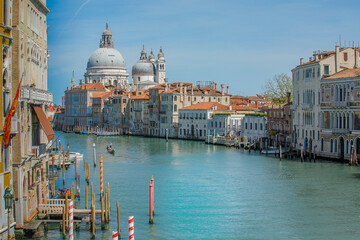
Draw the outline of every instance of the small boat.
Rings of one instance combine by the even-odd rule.
[[[64,188],[63,189],[59,189],[58,193],[56,194],[58,194],[58,198],[65,198],[65,194],[68,194],[66,195],[70,196],[70,191],[68,189]]]
[[[107,149],[108,153],[114,154],[115,152],[115,150],[113,149],[111,144],[107,146]]]
[[[69,156],[70,154],[69,159],[72,163],[73,162],[75,161],[75,156],[77,159],[78,160],[83,160],[83,154],[76,152],[71,152],[70,151]]]

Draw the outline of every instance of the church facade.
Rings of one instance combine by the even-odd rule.
[[[112,35],[106,24],[106,28],[102,35],[99,48],[92,53],[88,61],[86,71],[84,75],[84,81],[81,81],[80,84],[97,83],[101,83],[105,85],[109,85],[129,91],[140,90],[145,90],[157,85],[165,82],[166,63],[162,49],[159,52],[156,60],[152,50],[148,58],[144,46],[141,52],[140,60],[136,62],[132,68],[132,83],[130,84],[128,80],[129,78],[125,61],[122,55],[118,50],[114,48],[114,44],[112,39]]]

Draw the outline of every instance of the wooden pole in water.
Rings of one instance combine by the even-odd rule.
[[[65,182],[65,159],[63,159],[62,170],[63,178],[63,182]]]
[[[67,144],[67,159],[69,160],[70,155],[69,152],[70,154],[69,149],[69,144]]]
[[[104,201],[103,196],[100,195],[101,205],[101,222],[103,228],[104,222]]]
[[[304,161],[304,151],[302,146],[301,149],[301,161]]]
[[[66,231],[66,216],[65,218],[66,214],[65,207],[62,207],[63,210],[62,215],[62,231],[65,239]]]
[[[282,147],[280,143],[279,150],[279,158],[281,162],[282,159]]]
[[[152,204],[153,200],[152,197],[153,199],[152,192],[152,186],[153,188],[152,184],[149,184],[149,224],[153,224],[153,211]]]
[[[91,183],[91,206],[93,203],[93,183]]]
[[[121,239],[121,235],[120,224],[120,212],[118,200],[116,201],[117,207],[117,230],[119,235],[119,239]]]
[[[71,187],[71,199],[74,203],[75,198],[75,194],[74,183],[73,184]]]
[[[96,146],[94,142],[93,144],[93,163],[95,167],[96,165],[96,150],[95,146]]]
[[[52,159],[52,176],[55,177],[54,166],[55,162],[55,158],[53,156]]]
[[[77,158],[75,155],[75,179],[77,179]]]
[[[91,228],[93,237],[95,237],[95,204],[92,204],[91,211]]]
[[[88,185],[86,185],[85,188],[85,209],[88,209]]]
[[[107,221],[110,222],[110,191],[109,182],[107,185],[107,195],[108,193],[107,199],[108,203],[107,204],[108,209],[107,216],[108,214]]]
[[[153,212],[153,216],[154,214],[154,180],[153,175],[150,182],[150,183],[152,186],[152,203],[151,201]]]

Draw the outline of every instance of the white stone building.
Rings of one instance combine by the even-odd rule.
[[[359,59],[359,53],[357,49],[351,48],[341,48],[336,46],[335,51],[319,51],[315,52],[308,62],[304,63],[303,57],[300,60],[300,65],[296,66],[292,71],[293,87],[293,102],[292,109],[294,110],[293,119],[294,130],[293,133],[294,146],[297,150],[304,146],[305,151],[319,153],[320,149],[320,111],[320,102],[321,96],[320,81],[323,77],[327,77],[346,69],[353,68],[358,65]]]
[[[106,28],[102,35],[100,43],[100,47],[92,53],[88,61],[87,66],[86,72],[84,75],[85,79],[85,83],[96,83],[109,84],[119,88],[128,89],[129,85],[128,80],[129,74],[127,73],[125,61],[123,57],[120,52],[116,49],[114,47],[111,33],[108,28],[106,24]]]
[[[321,130],[320,137],[319,156],[334,158],[342,160],[350,160],[351,147],[354,146],[357,154],[360,155],[360,75],[359,77],[360,68],[356,68],[352,69],[347,69],[321,80],[321,103],[320,124]]]
[[[139,61],[136,62],[132,68],[132,85],[135,89],[139,90],[143,90],[148,89],[157,85],[165,82],[165,78],[166,62],[164,58],[164,55],[161,48],[158,56],[158,60],[155,60],[155,57],[152,51],[151,52],[148,59],[144,46],[143,47]]]
[[[198,139],[205,140],[208,133],[209,128],[208,124],[212,117],[214,113],[218,110],[228,110],[229,107],[216,102],[203,102],[195,104],[190,106],[179,109],[179,124],[178,137],[185,139]]]
[[[209,134],[217,136],[240,136],[242,119],[245,117],[245,114],[228,111],[226,112],[216,112],[209,121]],[[231,106],[230,109],[228,110],[231,110]]]
[[[257,141],[267,136],[266,129],[267,121],[265,117],[255,113],[256,114],[245,114],[245,116],[242,120],[241,135],[241,137],[247,137],[247,139],[253,141],[253,140]]]

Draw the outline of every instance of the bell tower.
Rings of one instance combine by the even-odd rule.
[[[166,63],[164,56],[164,54],[161,47],[160,50],[158,54],[158,59],[156,63],[156,81],[160,84],[164,83],[165,81]]]

